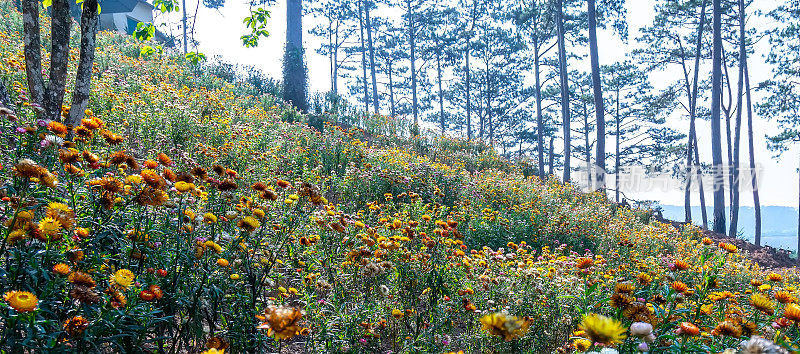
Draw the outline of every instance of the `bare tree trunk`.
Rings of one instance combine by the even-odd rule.
[[[286,40],[286,52],[284,58],[284,65],[283,74],[284,88],[283,97],[285,101],[290,102],[299,110],[303,112],[308,112],[307,91],[307,74],[304,59],[304,50],[302,46],[302,0],[288,0],[287,3],[286,21],[287,25]]]
[[[694,76],[692,84],[693,86],[691,90],[687,92],[690,102],[690,124],[689,135],[687,143],[687,170],[685,196],[685,215],[687,223],[692,220],[691,211],[691,190],[692,170],[697,167],[697,173],[699,188],[702,189],[701,173],[699,167],[699,160],[694,161],[697,165],[696,167],[693,163],[692,156],[693,150],[696,150],[696,126],[695,122],[696,114],[696,104],[698,92],[698,85],[700,62],[702,47],[702,35],[705,25],[706,5],[706,1],[702,0],[701,9],[699,17],[696,42],[696,50],[694,64]],[[702,203],[703,227],[707,229],[707,224],[706,213],[704,203]],[[688,75],[686,76],[688,91]],[[701,193],[701,198],[705,198]]]
[[[588,19],[589,31],[589,39],[591,70],[595,108],[597,141],[596,144],[596,159],[595,163],[597,167],[596,178],[598,184],[598,188],[605,188],[605,131],[604,104],[602,94],[596,28],[596,13],[595,0],[587,0]]]
[[[565,42],[565,34],[563,14],[563,5],[562,0],[556,0],[556,13],[559,61],[559,69],[561,92],[563,137],[564,141],[564,161],[563,182],[569,182],[571,169],[570,163],[571,151],[570,128],[570,101],[569,96]]]
[[[586,102],[582,100],[584,132],[584,149],[587,178],[587,190],[592,192],[593,188],[593,179],[594,177],[592,171],[591,152],[589,126],[588,116],[589,116],[588,110]]]
[[[391,62],[390,62],[386,65],[388,65],[388,73],[389,85],[390,101],[391,111],[392,117],[396,117],[396,109],[394,92],[393,77],[393,67]]]
[[[485,63],[486,63],[486,123],[488,124],[489,142],[492,147],[494,147],[494,129],[492,119],[492,113],[491,76],[492,78],[488,59]]]
[[[694,160],[696,164],[697,162],[696,174],[698,182],[700,204],[701,208],[702,226],[704,229],[708,229],[708,219],[703,181],[702,180],[702,171],[700,163],[699,154],[699,149],[695,148],[694,151]],[[699,146],[698,145],[696,131],[692,138],[695,147]]]
[[[442,73],[441,60],[440,58],[441,54],[439,49],[437,49],[436,54],[437,73],[438,91],[438,96],[440,112],[440,124],[441,134],[444,135],[446,131],[445,122],[445,115],[443,103]],[[436,47],[438,48],[438,42]]]
[[[92,75],[92,71],[95,54],[96,37],[99,21],[97,0],[85,0],[83,4],[81,19],[81,33],[80,58],[77,70],[74,90],[67,124],[75,126],[83,116],[88,104]]]
[[[712,76],[711,128],[712,160],[714,170],[712,171],[714,178],[713,192],[714,206],[714,223],[713,227],[714,231],[722,234],[726,234],[725,197],[721,135],[721,122],[722,56],[722,44],[721,21],[722,12],[721,5],[721,0],[713,0],[713,51]]]
[[[755,217],[755,229],[754,236],[756,245],[760,246],[761,242],[761,211],[760,198],[757,185],[756,165],[754,155],[753,119],[750,82],[749,79],[749,71],[746,57],[744,62],[745,70],[745,89],[747,101],[748,119],[748,138],[749,164],[751,176],[751,183],[753,194]]]
[[[467,46],[465,56],[465,86],[466,108],[467,139],[470,140],[472,139],[471,114],[471,102],[470,93],[471,89],[470,84],[470,63],[469,65],[470,57],[470,42],[468,39]]]
[[[620,202],[620,169],[621,165],[620,148],[621,143],[620,120],[620,94],[619,87],[617,87],[616,94],[616,110],[615,114],[616,130],[615,153],[615,202],[618,203]]]
[[[411,4],[411,0],[406,0],[407,5],[407,9],[409,33],[410,57],[410,64],[412,91],[412,111],[413,113],[415,130],[418,132],[419,123],[418,116],[417,78],[416,67],[416,34],[414,24],[414,13]]]
[[[339,45],[338,47],[339,39],[339,21],[337,18],[335,26],[329,24],[329,42],[330,48],[331,76],[331,90],[334,94],[338,95],[338,53]],[[332,17],[335,15],[331,13],[328,15]]]
[[[465,49],[465,84],[466,106],[467,139],[472,140],[471,111],[471,101],[470,97],[471,93],[471,85],[470,76],[471,72],[470,65],[470,56],[472,32],[475,26],[477,13],[477,0],[473,0],[473,6],[471,12],[471,23]]]
[[[536,94],[537,118],[537,143],[538,161],[539,165],[538,172],[540,179],[544,180],[545,173],[544,168],[545,164],[544,159],[544,127],[542,109],[541,87],[540,76],[540,66],[539,49],[538,36],[534,36],[533,40],[534,42],[534,64],[535,86]]]
[[[364,13],[365,5],[363,1],[359,1],[359,19],[360,41],[361,46],[360,48],[361,54],[362,74],[364,95],[365,115],[369,112],[370,101],[367,75],[366,50],[364,32]]]
[[[183,52],[185,56],[188,52],[188,47],[187,24],[187,11],[186,0],[182,0],[182,18],[183,40]]]
[[[740,32],[739,59],[739,65],[737,87],[737,103],[734,132],[733,150],[731,194],[732,195],[731,206],[731,218],[729,230],[729,236],[735,237],[738,233],[739,195],[739,181],[740,173],[739,169],[740,161],[741,129],[741,122],[743,103],[743,89],[744,63],[746,60],[745,14],[745,10],[743,0],[739,0],[739,28]]]
[[[364,8],[366,29],[367,33],[367,38],[369,50],[369,57],[371,70],[372,88],[373,94],[372,101],[375,114],[380,114],[379,105],[379,98],[377,88],[376,72],[375,61],[374,49],[372,35],[371,19],[370,18],[369,8],[372,3],[370,0],[367,0]]]
[[[554,138],[551,134],[549,144],[549,157],[548,162],[549,166],[548,167],[549,171],[548,173],[551,177],[554,173]]]
[[[69,42],[71,27],[71,21],[69,4],[68,0],[53,0],[51,12],[52,19],[51,38],[51,62],[49,82],[44,99],[44,106],[46,118],[52,120],[61,120],[61,112],[66,84],[66,80],[70,48]]]
[[[32,102],[43,106],[43,101],[45,89],[41,65],[41,40],[39,18],[39,6],[40,2],[37,0],[22,0],[23,24],[23,33],[24,52],[26,67],[26,74],[28,85],[29,97]]]

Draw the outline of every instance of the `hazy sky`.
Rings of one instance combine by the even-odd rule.
[[[247,32],[241,20],[249,14],[248,6],[244,0],[227,0],[224,8],[218,11],[205,9],[200,6],[195,27],[195,37],[199,42],[198,50],[210,56],[220,55],[225,61],[258,67],[268,75],[276,78],[280,77],[282,52],[285,38],[285,0],[280,0],[268,9],[273,13],[268,28],[272,36],[261,40],[259,48],[244,48],[239,37]],[[764,138],[766,134],[774,134],[777,129],[776,123],[756,117],[754,127],[756,142],[756,160],[759,167],[761,205],[797,206],[798,184],[797,180],[798,152],[796,148],[785,153],[778,159],[773,158],[774,153],[767,150]],[[329,63],[325,57],[316,54],[315,49],[319,48],[320,40],[306,32],[304,36],[309,70],[310,89],[317,92],[330,90]],[[612,32],[600,31],[599,35],[600,61],[602,65],[625,59],[625,54],[636,47],[636,42],[623,43]],[[626,5],[631,39],[636,38],[641,27],[650,24],[654,15],[653,0],[629,0]],[[683,192],[678,189],[663,190],[658,187],[648,191],[625,191],[630,198],[657,200],[664,204],[683,205]],[[763,55],[769,50],[769,43],[764,39],[756,45],[756,54],[749,59],[752,86],[771,77],[770,67],[764,63]],[[698,135],[701,158],[704,162],[710,161],[710,135],[708,122],[698,121]],[[672,78],[675,73],[654,73],[650,76],[654,86],[659,87]],[[764,28],[771,25],[770,20],[762,17],[753,17],[748,24],[748,28]],[[757,0],[752,7],[763,10],[773,9],[780,0]],[[688,122],[676,116],[670,124],[681,132],[688,133]],[[746,122],[743,118],[743,135],[742,154],[743,162],[747,162]],[[741,195],[741,205],[752,205],[752,194],[748,188]],[[305,16],[304,31],[311,28],[318,22],[312,16]],[[573,67],[588,71],[588,61],[569,63]],[[194,12],[198,0],[187,0],[190,17]],[[693,205],[698,205],[696,194],[693,198]],[[707,199],[710,203],[710,192],[707,186]],[[710,71],[706,70],[699,75],[710,75]],[[178,19],[180,16],[170,15],[170,19]]]

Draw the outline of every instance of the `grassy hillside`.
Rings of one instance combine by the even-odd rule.
[[[1,268],[0,349],[11,352],[195,352],[225,348],[230,352],[571,352],[615,348],[622,352],[637,352],[647,346],[652,352],[721,352],[757,334],[791,348],[798,335],[797,276],[794,271],[765,272],[728,244],[713,244],[694,228],[677,229],[651,220],[648,211],[617,208],[600,193],[584,194],[571,185],[525,176],[528,167],[504,161],[483,144],[443,138],[407,137],[400,119],[351,115],[338,111],[305,116],[291,110],[254,81],[225,79],[213,66],[194,68],[178,57],[158,54],[140,58],[141,43],[118,35],[100,34],[90,110],[70,140],[67,126],[37,119],[37,108],[26,101],[19,14],[3,1],[0,11],[8,21],[0,24],[0,79],[9,89],[14,105],[0,111]],[[326,122],[348,123],[350,130]]]

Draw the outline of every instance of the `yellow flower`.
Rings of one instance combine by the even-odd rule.
[[[111,281],[115,284],[121,287],[126,289],[131,286],[135,278],[134,273],[127,269],[121,269],[112,274]]]
[[[38,298],[33,294],[29,292],[25,291],[9,291],[4,294],[4,298],[7,303],[18,312],[22,313],[27,312],[33,311],[38,304]]]
[[[265,212],[261,209],[254,209],[253,211],[253,215],[259,218],[263,218],[265,216]]]
[[[66,204],[56,202],[52,202],[48,204],[46,216],[51,218],[59,222],[62,227],[66,229],[71,229],[74,225],[75,218],[73,210],[69,208]]]
[[[507,341],[521,337],[527,333],[530,323],[526,320],[513,316],[507,314],[503,312],[484,315],[480,320],[483,330],[493,335],[501,336]]]
[[[211,248],[218,254],[222,252],[222,247],[218,244],[211,240],[206,240],[203,245],[207,248]]]
[[[259,228],[261,224],[258,220],[251,216],[247,216],[239,221],[237,225],[244,230],[248,232],[252,232],[258,228]]]
[[[774,303],[766,296],[760,293],[756,293],[751,296],[751,303],[754,307],[768,315],[772,315],[774,312]]]
[[[398,309],[393,309],[392,312],[392,316],[398,319],[402,318],[404,315],[403,311],[402,311]]]
[[[209,349],[201,353],[204,354],[224,354],[224,349],[220,349],[212,348],[213,349]]]
[[[229,261],[223,258],[219,258],[216,263],[221,267],[227,267],[229,265]]]
[[[203,217],[204,222],[211,224],[216,223],[218,220],[217,216],[209,212],[204,214]]]
[[[590,340],[583,338],[579,338],[575,340],[574,339],[573,346],[578,352],[585,352],[591,347],[592,343]]]
[[[140,184],[143,182],[143,178],[139,175],[128,175],[126,178],[126,182],[128,182],[130,184]]]
[[[599,314],[591,313],[592,314],[585,315],[579,327],[579,329],[585,332],[592,341],[608,345],[613,345],[617,343],[621,343],[626,337],[626,328],[617,320]]]
[[[53,218],[49,217],[46,217],[39,222],[39,229],[44,237],[49,239],[58,234],[62,227],[61,223]]]
[[[179,181],[174,184],[176,191],[177,190],[182,193],[188,192],[194,190],[196,186],[192,183],[187,182],[183,181]]]
[[[13,244],[19,241],[25,240],[28,236],[24,229],[16,229],[9,233],[7,240],[9,244]]]

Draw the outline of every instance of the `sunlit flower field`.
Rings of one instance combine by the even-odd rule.
[[[499,158],[486,145],[446,138],[407,137],[407,124],[390,117],[334,117],[322,111],[313,116],[326,122],[321,132],[305,124],[311,119],[249,84],[227,81],[178,57],[162,54],[140,55],[141,44],[126,36],[100,34],[90,108],[78,127],[36,119],[40,108],[27,100],[19,15],[8,2],[1,2],[0,79],[11,91],[13,107],[0,108],[0,319],[0,352],[151,352],[158,353],[333,352],[394,353],[447,352],[645,352],[712,353],[743,350],[752,353],[778,353],[800,349],[800,288],[795,270],[762,270],[731,244],[713,242],[691,226],[681,229],[651,220],[651,212],[618,207],[600,193],[583,193],[574,186],[527,176],[526,167]],[[346,118],[351,129],[332,124]]]

